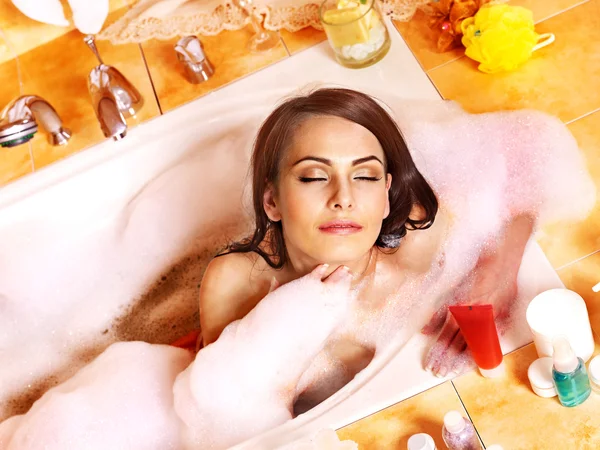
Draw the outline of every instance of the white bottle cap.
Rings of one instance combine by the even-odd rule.
[[[488,450],[503,450],[503,447],[497,444],[492,445],[485,448]]]
[[[457,411],[449,411],[444,417],[444,425],[446,429],[452,434],[460,433],[466,426],[465,420],[461,414]]]
[[[504,375],[505,371],[505,367],[503,361],[502,361],[498,366],[492,369],[485,369],[479,368],[480,373],[486,378],[496,378]]]
[[[553,344],[553,361],[555,370],[561,373],[569,373],[574,371],[577,367],[579,362],[566,337],[561,335],[554,339]]]
[[[533,392],[541,397],[550,398],[557,395],[552,376],[553,360],[551,357],[544,357],[536,360],[528,367],[528,376]]]
[[[420,433],[411,436],[408,440],[407,447],[408,450],[436,450],[435,442],[431,436],[425,433]]]
[[[600,385],[600,355],[593,357],[588,366],[588,374],[591,382],[597,385]]]

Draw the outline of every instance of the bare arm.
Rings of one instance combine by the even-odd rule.
[[[494,246],[482,253],[474,270],[458,288],[456,294],[448,303],[480,304],[485,303],[494,305],[497,325],[501,334],[505,331],[517,298],[517,277],[526,245],[533,231],[535,220],[531,215],[520,215],[514,217],[506,226]],[[469,361],[463,355],[466,345],[457,324],[447,310],[447,303],[438,312],[427,326],[425,332],[429,334],[441,330],[439,337],[430,350],[426,360],[426,368],[434,373],[444,376],[451,371],[460,372]]]
[[[498,241],[498,245],[482,254],[479,259],[477,267],[484,272],[489,271],[485,268],[501,271],[508,277],[512,277],[516,278],[522,260],[526,245],[533,231],[535,220],[531,215],[520,215],[513,218],[506,226],[503,233]]]
[[[199,300],[200,320],[202,333],[203,347],[217,340],[223,330],[229,323],[242,318],[252,310],[268,291],[268,285],[264,286],[260,279],[251,280],[250,276],[254,263],[251,258],[244,254],[229,254],[212,260],[206,270],[200,287]]]

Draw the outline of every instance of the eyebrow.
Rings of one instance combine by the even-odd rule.
[[[306,157],[302,158],[294,163],[293,166],[295,166],[304,161],[314,161],[322,163],[329,166],[332,166],[332,161],[328,159],[319,157],[311,156]],[[372,155],[361,158],[352,161],[352,166],[360,165],[361,164],[373,160],[377,161],[383,166],[384,166],[383,162],[377,156]]]

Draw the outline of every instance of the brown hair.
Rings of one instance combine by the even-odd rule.
[[[255,217],[255,229],[252,236],[229,245],[223,254],[235,252],[255,252],[261,255],[272,268],[281,268],[286,264],[288,257],[284,240],[281,221],[271,222],[263,208],[263,195],[269,184],[276,185],[284,153],[291,143],[295,131],[302,122],[309,118],[317,116],[335,116],[357,123],[370,131],[378,140],[385,155],[386,173],[392,174],[392,183],[389,191],[390,213],[383,221],[381,231],[375,244],[381,248],[398,248],[400,238],[406,235],[407,229],[426,229],[432,225],[438,209],[438,202],[432,189],[417,169],[396,123],[384,109],[370,96],[356,91],[340,88],[323,88],[306,95],[289,99],[276,108],[263,123],[255,139],[251,161],[253,206]],[[420,205],[425,215],[417,220],[408,218],[414,204]]]

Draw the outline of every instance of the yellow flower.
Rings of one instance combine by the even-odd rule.
[[[473,60],[480,62],[478,69],[486,73],[493,73],[514,70],[530,58],[534,47],[540,37],[534,30],[534,25],[531,11],[522,7],[500,4],[483,6],[475,16],[464,20],[461,27],[463,34],[462,43],[466,49],[465,54]]]

